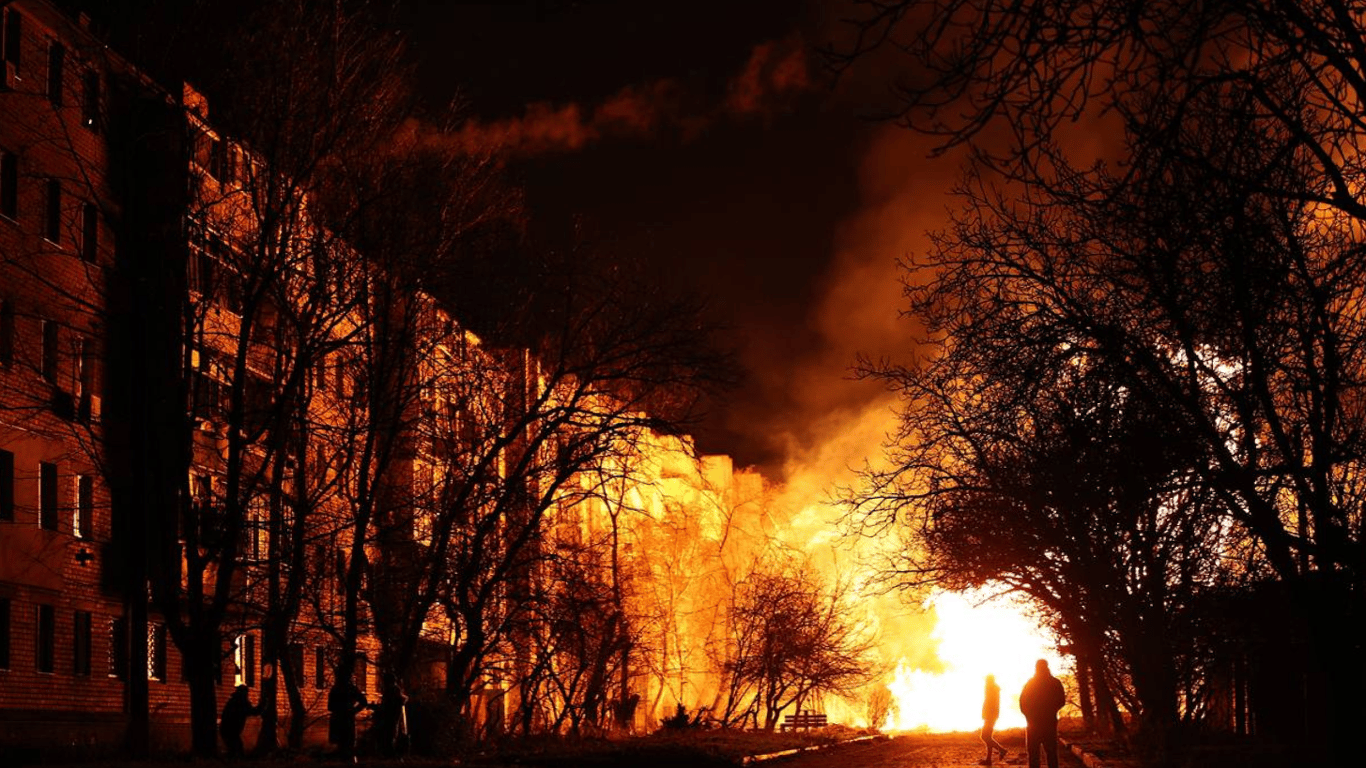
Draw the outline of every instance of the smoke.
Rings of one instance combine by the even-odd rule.
[[[596,105],[536,103],[527,105],[522,116],[491,121],[469,120],[445,138],[454,149],[473,155],[494,151],[521,156],[577,151],[602,140],[648,138],[668,130],[689,141],[720,121],[765,117],[787,108],[794,99],[814,87],[812,54],[800,35],[794,34],[780,40],[764,42],[754,47],[740,71],[729,79],[723,98],[702,96],[679,80],[665,79],[640,86],[626,86]]]

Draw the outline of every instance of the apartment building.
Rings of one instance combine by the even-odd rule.
[[[111,57],[83,25],[42,2],[13,2],[4,4],[0,83],[0,744],[34,742],[81,749],[122,742],[124,728],[127,628],[122,585],[110,549],[114,525],[105,475],[103,400],[108,325],[104,314],[116,247],[110,222],[120,214],[110,175],[109,82],[129,74],[125,65]]]
[[[13,0],[0,6],[0,381],[0,764],[11,754],[57,759],[133,751],[184,751],[192,744],[192,696],[213,696],[215,716],[236,684],[277,702],[276,741],[321,748],[327,737],[326,701],[340,663],[372,698],[380,688],[383,667],[402,664],[409,688],[469,688],[466,716],[481,733],[497,733],[512,710],[538,707],[523,679],[534,666],[536,628],[508,631],[471,666],[459,667],[462,627],[451,597],[412,597],[450,574],[420,568],[438,535],[467,550],[447,555],[465,567],[493,567],[501,584],[479,576],[461,588],[485,594],[484,616],[508,616],[551,576],[536,570],[537,547],[500,562],[480,559],[539,529],[548,507],[546,525],[599,530],[607,503],[577,509],[601,489],[565,477],[555,463],[588,449],[576,446],[576,430],[625,440],[649,419],[622,411],[602,394],[559,396],[578,387],[571,374],[552,384],[528,350],[488,350],[431,296],[407,287],[378,302],[386,276],[312,219],[306,191],[279,204],[293,219],[261,216],[259,191],[280,181],[266,158],[216,129],[208,100],[190,86],[164,87],[110,50],[83,19],[72,19],[47,0]],[[699,469],[688,442],[664,440],[632,476],[638,503],[662,520],[678,505],[698,507],[708,536],[742,504],[729,484],[758,482],[717,459]],[[644,661],[623,660],[622,680],[651,699],[647,720],[677,692],[671,681],[644,673]],[[403,317],[402,374],[385,379],[395,328]],[[381,646],[379,636],[408,636],[411,648]],[[636,558],[642,560],[649,535],[641,527]],[[551,727],[527,715],[522,726]],[[247,744],[262,720],[250,721]]]

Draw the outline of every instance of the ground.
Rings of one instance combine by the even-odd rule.
[[[854,743],[826,750],[803,753],[773,764],[772,768],[964,768],[978,766],[986,753],[976,733],[958,734],[916,734],[896,735],[889,739]],[[1027,765],[1024,753],[1024,736],[1022,730],[997,732],[996,737],[1009,752],[1006,760],[994,760],[993,765],[1010,767]],[[1060,767],[1065,768],[1081,768],[1081,763],[1064,748],[1060,748]]]
[[[883,738],[836,727],[810,733],[778,734],[702,731],[666,733],[634,739],[529,742],[491,754],[466,756],[454,763],[467,768],[655,768],[732,768],[746,764],[751,768],[968,768],[977,766],[985,753],[975,733],[945,734],[906,734]],[[236,765],[246,768],[339,768],[347,764],[312,755],[302,755],[291,758],[200,761],[181,759],[87,763],[72,768],[219,768]],[[451,768],[452,761],[414,758],[401,761],[360,759],[356,768]],[[1006,761],[995,760],[994,765],[1009,768],[1026,765],[1023,753],[1023,730],[998,732],[997,737],[1010,752]],[[1060,749],[1062,768],[1082,768],[1079,761],[1064,749]],[[803,747],[821,747],[769,759],[753,760],[751,756],[780,753]]]

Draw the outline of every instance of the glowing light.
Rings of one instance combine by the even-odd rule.
[[[985,675],[994,674],[1001,689],[1001,704],[997,730],[1025,726],[1018,708],[1018,693],[1033,672],[1035,659],[1046,658],[1055,675],[1063,671],[1062,663],[1044,635],[1019,610],[1000,600],[976,606],[974,596],[941,592],[929,599],[938,620],[933,635],[944,671],[935,673],[910,668],[903,659],[889,685],[896,705],[883,730],[971,731],[980,729]]]

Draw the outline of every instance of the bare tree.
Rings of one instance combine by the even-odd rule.
[[[896,41],[924,67],[920,80],[906,82],[901,117],[907,124],[977,148],[978,167],[998,171],[1008,183],[993,190],[971,179],[967,215],[922,267],[939,270],[937,307],[919,302],[937,333],[961,335],[947,345],[1001,342],[1045,371],[1085,354],[1095,359],[1198,456],[1192,471],[1253,542],[1253,551],[1297,597],[1292,617],[1312,638],[1314,651],[1301,660],[1327,688],[1328,734],[1346,734],[1361,712],[1358,691],[1366,677],[1361,663],[1314,669],[1318,659],[1360,659],[1335,628],[1361,588],[1359,452],[1360,418],[1354,382],[1360,379],[1359,246],[1362,127],[1354,105],[1361,96],[1362,20],[1339,3],[893,3],[865,3],[856,43],[835,58],[847,64],[868,48]],[[1072,168],[1067,151],[1069,121],[1104,117],[1125,127],[1124,165]],[[993,340],[990,313],[1011,317],[1016,329]],[[989,145],[987,128],[1009,131],[1008,146]],[[1340,738],[1331,748],[1345,756],[1352,746]]]
[[[241,622],[258,609],[267,669],[278,668],[299,601],[304,537],[296,534],[307,524],[307,508],[286,502],[301,444],[299,414],[310,408],[309,383],[320,360],[345,338],[344,323],[362,298],[363,273],[353,251],[339,240],[340,225],[319,218],[313,204],[325,190],[331,167],[377,151],[393,138],[404,105],[397,49],[388,38],[373,35],[364,21],[330,5],[302,2],[274,8],[237,39],[240,58],[232,66],[238,87],[221,122],[209,124],[205,102],[186,90],[188,200],[185,226],[191,241],[181,278],[165,288],[180,316],[160,318],[185,334],[168,357],[178,362],[169,381],[180,382],[178,391],[152,393],[149,422],[165,426],[157,437],[176,448],[150,478],[153,596],[183,657],[190,691],[194,750],[209,755],[216,750],[216,678],[223,653],[222,628],[230,616]],[[244,567],[256,529],[273,532],[262,569]],[[268,713],[263,748],[273,747],[274,676],[264,697]],[[284,36],[292,41],[287,51],[277,44]]]
[[[780,563],[777,568],[755,570],[740,583],[737,598],[731,607],[732,649],[726,664],[733,681],[729,713],[743,711],[735,704],[749,699],[762,715],[762,727],[773,731],[782,712],[791,706],[800,709],[828,694],[851,698],[881,671],[870,657],[876,641],[867,627],[861,624],[849,599],[848,586],[823,587],[811,574],[791,563]]]

